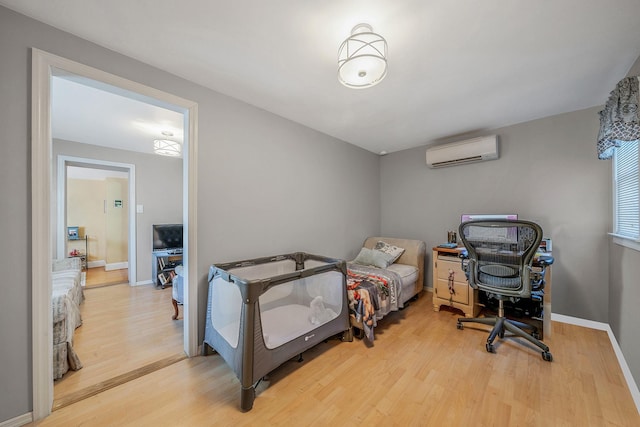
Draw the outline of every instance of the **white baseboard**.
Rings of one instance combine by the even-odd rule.
[[[124,262],[114,263],[107,264],[105,260],[94,260],[96,261],[91,261],[87,263],[87,267],[89,268],[104,267],[105,271],[109,271],[121,269],[127,269],[128,267],[128,262]]]
[[[25,425],[33,422],[33,414],[30,412],[19,416],[2,422],[0,422],[0,427],[17,427]]]
[[[98,260],[96,261],[90,261],[87,263],[87,267],[90,268],[104,267],[106,264],[107,263],[103,260]]]
[[[144,285],[153,284],[155,283],[151,280],[144,280],[146,281],[142,281],[134,282],[136,283],[131,286],[139,286]]]
[[[637,409],[640,414],[640,392],[636,383],[627,364],[621,349],[614,334],[613,333],[609,324],[553,313],[551,315],[551,320],[554,321],[585,327],[598,330],[606,331],[610,340],[615,353],[633,399]]]
[[[113,263],[107,264],[105,266],[105,271],[109,271],[123,269],[127,269],[128,267],[128,262],[121,262],[117,263]]]

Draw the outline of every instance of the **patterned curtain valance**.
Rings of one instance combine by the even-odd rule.
[[[600,129],[597,144],[598,159],[608,159],[612,157],[615,147],[619,146],[621,142],[626,142],[640,140],[640,112],[638,108],[640,99],[639,94],[639,84],[640,76],[635,76],[622,79],[611,93],[604,109],[599,112],[600,118]]]

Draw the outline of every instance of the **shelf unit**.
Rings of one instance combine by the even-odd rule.
[[[163,284],[158,277],[161,273],[169,273],[174,271],[177,266],[182,264],[183,255],[182,254],[182,249],[160,250],[156,250],[152,252],[152,280],[155,285],[163,289],[168,285],[172,283],[170,282]]]
[[[76,239],[67,239],[67,245],[66,252],[68,258],[81,258],[81,265],[83,270],[86,270],[88,266],[88,237],[86,234],[84,237],[80,237]],[[71,255],[71,253],[75,248],[79,251],[77,255]],[[78,246],[84,246],[84,252],[81,247],[79,248]]]

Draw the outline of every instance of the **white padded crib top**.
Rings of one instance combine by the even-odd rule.
[[[312,323],[312,312],[310,307],[298,304],[288,304],[265,311],[261,313],[261,317],[264,341],[267,348],[272,349],[308,333],[321,325]],[[229,344],[237,342],[239,323],[235,322],[223,326],[218,332]],[[336,318],[338,314],[332,313],[331,319]]]

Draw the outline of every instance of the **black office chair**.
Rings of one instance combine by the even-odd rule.
[[[504,338],[506,330],[516,336],[524,338],[542,350],[542,358],[546,361],[551,361],[552,357],[548,346],[539,340],[537,328],[528,324],[505,318],[504,311],[504,300],[515,301],[522,298],[530,298],[533,291],[538,294],[544,285],[544,269],[553,262],[553,257],[548,257],[536,263],[543,271],[533,271],[532,264],[542,238],[542,230],[540,226],[530,221],[516,220],[473,220],[460,224],[459,235],[466,249],[467,254],[463,256],[463,267],[470,287],[486,292],[497,299],[499,304],[497,317],[458,318],[457,329],[463,329],[463,323],[468,322],[494,325],[486,342],[486,351],[494,353],[495,349],[493,343],[496,337]],[[531,330],[528,334],[523,329]]]

